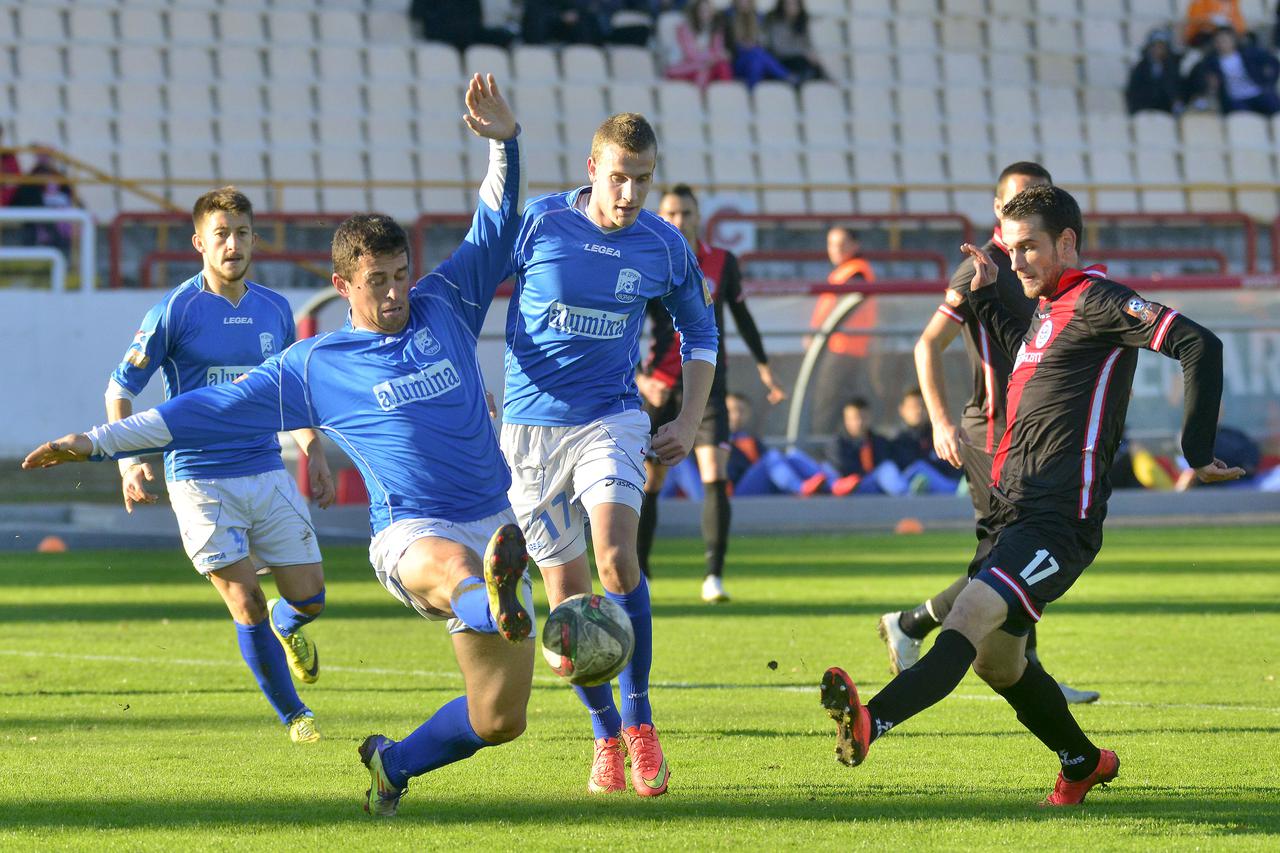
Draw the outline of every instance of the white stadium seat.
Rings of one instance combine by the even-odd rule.
[[[320,191],[322,211],[332,213],[359,213],[369,210],[363,148],[358,148],[327,145],[320,149],[318,178],[325,182]],[[357,186],[336,186],[337,181],[356,182]]]
[[[511,60],[507,51],[500,48],[488,45],[472,45],[466,49],[462,59],[462,72],[464,77],[469,77],[475,73],[485,74],[492,73],[500,81],[510,81],[514,79],[512,71]],[[423,71],[420,64],[419,71]],[[421,51],[418,56],[421,60]]]
[[[1237,209],[1265,222],[1273,221],[1280,213],[1280,186],[1277,182],[1273,153],[1262,150],[1233,150],[1228,152],[1228,164],[1231,181],[1236,184],[1259,185],[1246,189],[1236,189],[1235,200]]]
[[[393,45],[380,45],[370,48],[366,55],[370,81],[383,81],[406,82],[414,80],[413,55],[413,47]],[[458,76],[455,53],[454,65],[455,69],[450,79]]]
[[[610,66],[612,80],[622,84],[652,82],[656,77],[653,55],[647,48],[632,46],[615,46],[610,48],[607,55]]]
[[[1145,185],[1141,192],[1140,206],[1142,211],[1150,213],[1177,212],[1184,212],[1186,208],[1186,200],[1181,188],[1157,187],[1153,186],[1158,184],[1171,185],[1181,184],[1182,177],[1177,160],[1177,154],[1172,150],[1143,150],[1135,155],[1135,179]]]
[[[395,187],[391,186],[382,187],[375,185],[380,182],[400,182],[411,184],[417,182],[416,155],[412,149],[404,147],[379,147],[368,150],[368,161],[371,184],[370,199],[372,210],[390,215],[401,221],[412,221],[422,212],[414,186]]]
[[[114,44],[117,40],[114,10],[103,6],[77,4],[67,9],[71,44],[101,43]]]
[[[1132,122],[1136,150],[1143,152],[1153,150],[1178,150],[1181,146],[1178,136],[1178,125],[1173,116],[1165,112],[1145,111],[1134,115]]]
[[[513,74],[513,79],[518,80],[523,84],[532,83],[540,83],[544,84],[556,82],[560,76],[555,50],[549,47],[537,45],[521,45],[514,48],[511,55]],[[468,50],[468,59],[475,49],[474,47]]]
[[[269,152],[270,176],[276,181],[312,182],[316,180],[315,151],[308,147],[293,148],[274,145]],[[277,210],[289,212],[306,212],[319,210],[318,195],[314,186],[295,186],[278,186],[272,207]]]
[[[864,190],[863,185],[882,185],[899,183],[899,175],[894,152],[887,150],[861,150],[854,151],[852,174],[855,186],[855,207],[860,212],[881,211],[893,209],[894,198],[891,191],[882,187]]]
[[[806,176],[812,187],[810,191],[810,208],[812,212],[848,212],[853,210],[853,201],[849,186],[851,180],[848,154],[833,149],[808,151],[804,153]]]
[[[598,48],[587,45],[569,45],[564,48],[560,56],[563,79],[567,82],[582,83],[598,86],[608,80],[609,75],[606,66],[604,53]]]
[[[223,45],[243,45],[257,47],[267,43],[264,17],[258,10],[247,9],[227,9],[214,13],[220,41]]]
[[[63,21],[62,11],[60,7],[48,4],[25,4],[14,10],[18,23],[18,30],[24,43],[29,44],[64,43],[67,37]]]
[[[786,152],[778,150],[763,151],[759,159],[759,178],[763,184],[794,184],[795,188],[764,188],[761,193],[762,209],[769,213],[789,213],[805,210],[805,193],[803,185],[806,181],[799,151]]]
[[[285,45],[297,45],[312,46],[316,41],[312,13],[299,9],[284,9],[273,7],[266,12],[270,44],[274,47]]]

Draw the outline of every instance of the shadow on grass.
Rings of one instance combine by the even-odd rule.
[[[708,792],[687,789],[650,802],[636,797],[593,799],[588,795],[534,796],[510,792],[440,791],[420,780],[402,804],[398,820],[385,832],[454,827],[456,831],[485,826],[570,827],[583,821],[626,820],[630,831],[669,828],[674,821],[688,821],[691,829],[715,821],[771,824],[780,821],[847,824],[851,821],[916,821],[931,825],[950,820],[974,823],[1035,820],[1095,824],[1121,831],[1117,821],[1150,821],[1195,824],[1195,832],[1227,835],[1280,833],[1280,814],[1274,807],[1273,790],[1190,788],[1182,792],[1165,788],[1157,796],[1118,787],[1094,794],[1083,809],[1050,811],[1037,808],[1027,791],[997,796],[975,795],[970,786],[917,786],[911,791],[860,788],[852,778],[849,783],[816,782],[772,788],[766,785],[720,787]],[[370,825],[359,804],[361,783],[353,779],[351,795],[310,797],[305,803],[268,794],[232,800],[167,798],[162,803],[135,798],[34,796],[0,811],[0,826],[34,829],[57,828],[197,830],[203,828],[225,831],[229,825],[251,831]],[[1178,833],[1174,826],[1161,833]]]

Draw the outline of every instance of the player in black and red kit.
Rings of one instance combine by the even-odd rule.
[[[712,388],[693,448],[704,487],[702,525],[707,567],[701,598],[709,603],[729,600],[721,582],[730,522],[727,476],[729,441],[727,398],[727,360],[723,333]],[[700,238],[700,218],[697,200],[691,188],[680,183],[663,194],[658,213],[679,230],[695,251],[714,304],[717,327],[723,330],[725,305],[730,309],[739,333],[755,360],[761,382],[765,385],[769,402],[775,404],[786,398],[786,392],[775,382],[760,335],[744,300],[738,259],[729,251],[711,246]],[[680,369],[679,338],[668,315],[651,302],[649,314],[653,329],[652,349],[636,379],[655,429],[675,417],[680,408]],[[649,464],[639,535],[640,566],[647,577],[649,573],[648,559],[657,522],[657,501],[667,470],[665,466]]]
[[[1115,779],[1120,765],[1114,751],[1099,750],[1079,728],[1054,680],[1025,656],[1026,634],[1048,605],[1064,594],[1093,560],[1102,544],[1102,526],[1111,489],[1108,472],[1121,438],[1139,347],[1180,360],[1184,378],[1183,454],[1202,482],[1237,479],[1244,471],[1226,467],[1213,453],[1222,382],[1222,344],[1213,334],[1174,310],[1146,300],[1095,270],[1077,269],[1082,219],[1077,202],[1060,187],[1038,186],[1026,189],[1004,205],[1001,234],[1025,293],[1039,302],[1029,327],[1003,305],[994,286],[999,267],[981,248],[964,245],[976,268],[967,301],[994,343],[1014,360],[1007,396],[1007,429],[996,450],[992,471],[994,540],[949,614],[931,650],[863,705],[849,676],[837,666],[826,671],[821,684],[822,704],[838,725],[837,758],[850,766],[861,763],[875,739],[953,692],[970,667],[1015,709],[1018,720],[1060,758],[1061,771],[1045,805],[1081,803],[1092,787]]]
[[[933,430],[933,445],[938,457],[965,471],[975,515],[979,555],[985,553],[992,535],[990,485],[992,458],[1005,430],[1005,392],[1013,361],[993,341],[966,302],[974,264],[968,257],[955,269],[944,303],[937,309],[915,347],[915,359],[920,386]],[[877,631],[886,644],[893,674],[912,666],[919,658],[922,640],[944,621],[956,598],[969,581],[964,574],[945,589],[910,610],[882,614]],[[973,391],[964,408],[959,428],[953,423],[946,400],[941,357],[944,349],[962,334],[973,374]],[[982,248],[999,268],[994,287],[1000,302],[1024,324],[1029,324],[1037,302],[1026,296],[1010,264],[998,223],[992,237]],[[998,176],[992,207],[998,222],[1004,204],[1028,186],[1052,185],[1051,174],[1038,163],[1022,161],[1008,165]],[[1097,701],[1099,692],[1078,690],[1060,682],[1059,687],[1070,704]],[[1038,664],[1035,629],[1030,631],[1027,642],[1027,656]]]

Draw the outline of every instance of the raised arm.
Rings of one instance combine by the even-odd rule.
[[[497,287],[504,278],[523,214],[527,182],[517,135],[520,129],[492,74],[484,78],[477,74],[471,78],[465,99],[468,112],[462,118],[473,133],[490,141],[488,170],[479,190],[479,200],[470,230],[456,251],[424,279],[423,284],[452,298],[472,331],[478,334]]]
[[[960,249],[974,261],[974,272],[967,301],[975,316],[1010,359],[1014,362],[1027,332],[1027,325],[1005,307],[998,297],[997,289],[993,286],[998,274],[998,268],[982,248],[966,243]]]

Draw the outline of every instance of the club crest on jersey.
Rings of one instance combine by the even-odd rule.
[[[132,365],[137,368],[142,369],[146,368],[150,360],[145,351],[150,337],[151,333],[145,330],[139,330],[136,334],[130,347],[126,355],[126,360]]]
[[[702,280],[702,287],[704,302],[707,307],[713,304],[713,292],[710,280],[705,277]]]
[[[259,335],[261,351],[264,358],[268,358],[276,352],[275,342],[272,333],[264,332]]]
[[[1139,297],[1135,297],[1128,300],[1124,308],[1124,312],[1146,324],[1153,323],[1163,309],[1162,305],[1144,300]]]
[[[413,342],[416,348],[426,356],[432,356],[438,353],[441,348],[441,344],[432,334],[428,328],[424,327],[413,334]]]
[[[1037,333],[1035,340],[1035,348],[1042,348],[1047,344],[1053,332],[1053,325],[1052,320],[1046,320],[1041,326]]]
[[[615,292],[615,296],[621,303],[632,303],[638,295],[641,275],[638,271],[630,268],[624,268],[619,271]]]

